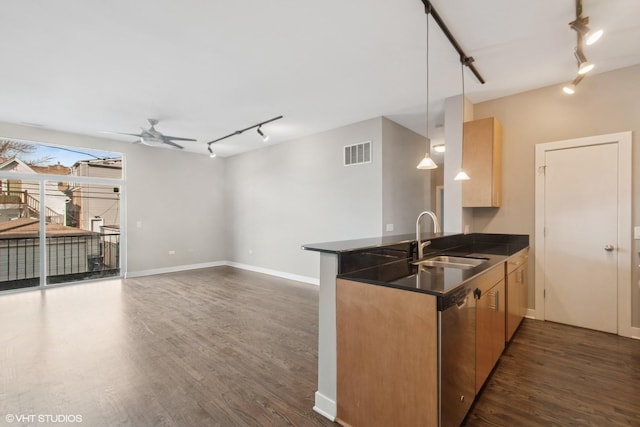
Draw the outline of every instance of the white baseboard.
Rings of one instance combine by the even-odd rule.
[[[168,273],[191,270],[205,268],[227,265],[225,261],[216,261],[212,262],[186,265],[176,266],[154,269],[129,272],[125,272],[125,278],[130,278],[146,276],[159,274]]]
[[[334,422],[337,412],[337,403],[320,393],[321,392],[316,391],[315,396],[315,405],[313,408],[314,411]]]
[[[212,262],[178,266],[130,272],[125,272],[125,278],[130,278],[183,271],[220,266],[228,266],[269,275],[319,286],[319,279],[307,276],[298,275],[260,267],[229,261],[216,261]]]
[[[226,261],[226,265],[233,267],[274,276],[319,286],[319,279],[307,276],[298,275],[265,268],[229,261]]]

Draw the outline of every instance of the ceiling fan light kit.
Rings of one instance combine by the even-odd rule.
[[[575,93],[577,85],[587,73],[593,70],[595,65],[588,61],[584,53],[584,45],[591,45],[601,38],[604,32],[601,28],[593,32],[588,26],[590,18],[582,15],[582,0],[576,0],[576,19],[569,23],[570,28],[576,31],[577,37],[577,44],[574,53],[578,66],[578,76],[570,83],[563,86],[563,92],[570,95]]]
[[[157,119],[151,118],[147,119],[147,120],[150,125],[149,129],[141,128],[141,133],[136,134],[134,133],[116,132],[114,133],[125,135],[134,136],[140,138],[133,143],[141,143],[148,146],[157,147],[168,145],[180,149],[185,148],[173,141],[191,141],[195,143],[196,139],[172,136],[166,135],[156,130],[155,127],[159,122]]]

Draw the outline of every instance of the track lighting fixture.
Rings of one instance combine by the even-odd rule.
[[[211,149],[211,145],[217,142],[228,138],[237,135],[239,135],[248,130],[252,129],[257,128],[257,133],[262,137],[265,142],[269,139],[269,136],[262,131],[261,127],[266,124],[283,118],[283,116],[281,115],[274,118],[252,125],[240,130],[237,130],[229,134],[211,141],[207,143],[209,152],[211,157],[215,157],[215,155]]]
[[[267,142],[269,138],[269,136],[262,132],[261,127],[260,125],[257,129],[257,133],[261,136],[264,142]]]
[[[589,62],[586,57],[583,50],[585,44],[590,45],[596,42],[603,34],[603,30],[592,31],[588,26],[589,21],[589,17],[582,16],[582,0],[576,0],[576,19],[568,24],[577,34],[577,44],[574,53],[578,65],[577,76],[572,83],[565,85],[562,89],[565,94],[574,94],[577,85],[587,73],[594,69],[594,64]]]

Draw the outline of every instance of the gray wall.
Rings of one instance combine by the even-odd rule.
[[[0,122],[0,137],[20,139],[44,143],[120,152],[124,153],[127,177],[126,198],[127,215],[125,220],[127,229],[128,274],[133,274],[174,267],[206,263],[225,259],[225,245],[222,236],[224,225],[223,187],[224,161],[213,161],[206,156],[79,135]],[[169,250],[176,250],[176,255],[168,255]],[[142,222],[142,228],[136,227],[138,221]]]
[[[301,250],[301,244],[376,236],[380,235],[382,225],[382,159],[381,138],[382,118],[376,118],[297,140],[279,144],[225,159],[226,163],[225,188],[227,259],[240,264],[317,279],[319,272],[318,253]],[[372,164],[343,167],[343,146],[368,141],[372,141]]]
[[[415,168],[425,154],[426,146],[426,138],[388,119],[382,118],[382,152],[383,156],[382,187],[383,202],[382,213],[382,234],[389,235],[409,233],[415,232],[415,221],[419,213],[426,209],[431,209],[430,200],[431,170],[419,170]],[[386,231],[386,224],[393,224],[393,231]]]
[[[559,85],[552,86],[478,104],[474,108],[476,118],[496,116],[503,126],[503,206],[499,209],[473,209],[473,231],[485,232],[529,234],[534,247],[534,193],[535,185],[534,144],[633,130],[633,225],[640,225],[640,152],[637,148],[638,134],[640,130],[640,86],[638,82],[640,65],[597,75],[590,75],[581,82],[574,96],[568,96],[562,93]],[[640,241],[634,240],[632,267],[632,326],[640,326],[640,294],[638,266],[639,262]],[[529,305],[533,307],[535,290],[530,286]],[[534,284],[533,267],[530,271],[530,283]]]

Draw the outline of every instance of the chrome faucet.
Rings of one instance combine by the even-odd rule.
[[[433,232],[438,234],[439,230],[439,224],[437,216],[431,211],[422,211],[419,215],[416,221],[416,236],[418,251],[418,259],[422,259],[424,255],[424,248],[431,244],[431,241],[421,242],[421,233],[420,224],[421,220],[424,215],[429,215],[433,222]]]

